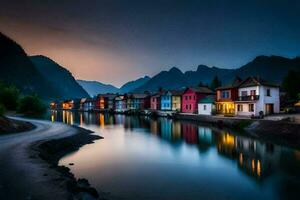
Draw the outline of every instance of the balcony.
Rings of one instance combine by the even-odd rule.
[[[259,95],[251,95],[249,96],[239,96],[237,100],[238,101],[254,101],[259,100]]]

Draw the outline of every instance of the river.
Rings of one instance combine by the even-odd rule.
[[[234,132],[229,130],[221,130],[214,127],[183,121],[177,121],[165,118],[152,119],[144,116],[136,116],[114,115],[94,113],[85,113],[62,111],[52,111],[50,120],[73,124],[92,130],[95,134],[103,136],[104,140],[99,140],[92,144],[86,145],[79,150],[62,158],[58,164],[68,166],[77,178],[87,178],[92,185],[100,191],[106,193],[109,199],[142,200],[166,200],[185,199],[189,200],[206,199],[298,199],[300,194],[300,151],[250,138],[243,133]]]

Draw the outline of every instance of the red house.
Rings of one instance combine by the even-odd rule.
[[[155,110],[159,110],[160,108],[160,93],[156,93],[158,94],[155,94],[150,97],[150,109]]]
[[[189,87],[183,92],[182,97],[182,112],[185,113],[197,113],[198,105],[197,106],[198,101],[207,96],[208,95],[214,94],[214,92],[208,88],[206,87]]]
[[[218,114],[231,115],[233,115],[235,111],[235,103],[233,103],[237,100],[238,96],[238,88],[242,81],[240,78],[236,77],[234,81],[230,84],[226,86],[220,87],[216,89],[217,96],[216,99],[216,110]]]

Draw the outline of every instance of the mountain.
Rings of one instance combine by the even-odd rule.
[[[234,71],[234,74],[240,76],[241,78],[245,78],[249,76],[258,76],[271,82],[277,83],[280,84],[285,76],[287,75],[288,71],[293,70],[300,70],[300,58],[298,57],[292,59],[279,56],[259,56],[254,59],[254,60],[239,68]],[[228,81],[230,74],[227,75],[223,77],[223,78]]]
[[[177,89],[184,86],[187,86],[189,82],[187,80],[184,75],[178,68],[174,67],[167,71],[163,71],[156,75],[141,86],[135,89],[134,92],[154,91],[160,90],[159,89],[159,88],[170,89]]]
[[[69,71],[55,62],[49,58],[44,56],[38,55],[40,56],[31,56],[30,59],[36,68],[40,73],[43,77],[46,80],[54,87],[55,91],[59,92],[60,96],[60,98],[66,99],[71,98],[76,98],[89,97],[88,93],[80,86]]]
[[[134,90],[139,87],[143,85],[148,81],[150,80],[150,77],[148,76],[144,76],[144,77],[137,79],[136,80],[125,83],[120,89],[120,93],[126,93]]]
[[[119,91],[119,89],[114,86],[109,84],[105,84],[95,81],[77,80],[78,83],[88,92],[90,96],[95,96],[100,93],[118,93]]]
[[[41,97],[45,99],[52,98],[56,98],[60,96],[60,93],[53,88],[50,82],[48,82],[36,68],[21,46],[11,39],[4,35],[5,34],[0,33],[0,80],[8,84],[12,84],[16,86],[23,94],[27,94],[36,93]]]
[[[163,71],[154,76],[143,85],[136,89],[135,92],[152,91],[156,91],[161,87],[165,89],[179,89],[188,86],[196,86],[201,82],[205,84],[210,84],[212,80],[217,75],[224,85],[230,82],[237,76],[244,78],[251,76],[258,76],[272,83],[281,84],[282,80],[287,74],[289,70],[300,70],[300,59],[299,57],[291,59],[279,56],[259,56],[250,62],[236,69],[227,69],[215,67],[210,67],[203,65],[199,65],[196,71],[189,71],[182,73],[179,69],[174,67],[168,71]]]

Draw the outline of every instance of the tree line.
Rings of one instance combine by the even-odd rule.
[[[15,111],[18,113],[26,115],[24,116],[33,117],[39,117],[43,115],[44,115],[47,110],[47,107],[42,101],[36,94],[26,95],[22,95],[19,90],[14,86],[12,85],[8,85],[2,82],[0,82],[0,116],[4,115],[6,111]]]

